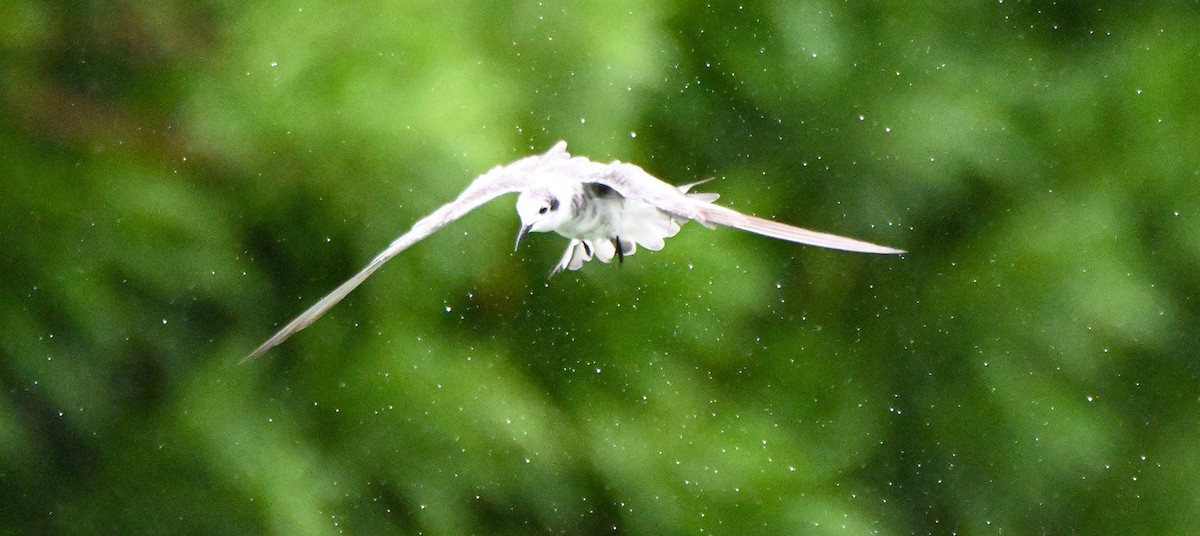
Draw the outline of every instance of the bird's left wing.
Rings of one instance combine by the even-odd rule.
[[[498,166],[477,178],[453,201],[442,206],[427,216],[417,221],[410,230],[397,238],[357,273],[283,327],[240,362],[245,363],[283,342],[315,321],[352,291],[390,259],[424,238],[482,205],[502,195],[521,191],[527,186],[531,175],[546,167],[569,157],[565,142],[560,142],[545,153],[524,158],[505,166]]]
[[[802,228],[745,214],[686,194],[675,187],[654,177],[640,167],[629,163],[615,161],[585,178],[584,182],[597,182],[610,187],[626,197],[639,199],[679,218],[695,220],[705,226],[723,225],[766,236],[798,243],[846,251],[882,254],[901,254],[902,250],[845,237]]]

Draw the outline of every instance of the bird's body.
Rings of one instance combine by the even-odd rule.
[[[568,238],[594,240],[619,234],[618,225],[626,211],[625,200],[618,192],[604,185],[593,183],[579,183],[572,194],[569,203],[565,203],[566,207],[560,208],[571,211],[572,216],[552,231]]]
[[[717,194],[688,192],[696,183],[676,187],[657,179],[636,165],[615,161],[607,165],[567,154],[565,142],[559,142],[544,154],[526,157],[506,166],[497,166],[475,180],[455,199],[417,222],[370,262],[366,267],[282,328],[243,360],[244,362],[269,350],[316,320],[392,257],[473,209],[503,194],[519,193],[516,208],[522,224],[517,239],[517,245],[528,232],[555,232],[570,239],[567,250],[550,275],[565,269],[575,270],[594,257],[606,263],[634,253],[638,245],[650,250],[662,249],[665,239],[676,235],[682,224],[692,219],[710,228],[722,225],[793,242],[854,252],[898,254],[904,251],[835,235],[821,233],[751,216],[711,203],[717,199]]]
[[[606,263],[615,258],[623,262],[624,257],[633,254],[639,246],[649,250],[657,251],[663,248],[665,239],[673,236],[680,230],[682,223],[670,214],[636,198],[627,198],[612,188],[598,183],[581,183],[573,194],[569,208],[571,216],[552,231],[571,239],[561,261],[553,267],[551,275],[563,270],[577,270],[586,262],[594,258]],[[717,199],[716,194],[687,194],[688,198],[710,201]],[[693,184],[678,187],[681,193],[686,193]]]

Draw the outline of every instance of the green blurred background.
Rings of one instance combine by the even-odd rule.
[[[369,534],[1185,534],[1200,531],[1200,5],[1196,2],[530,2],[64,2],[9,0],[0,7],[0,248],[0,530],[6,533]],[[486,169],[546,149],[559,138],[594,160],[625,159],[676,185],[709,177],[723,204],[778,220],[908,249],[904,258],[830,252],[691,223],[660,252],[640,252],[621,266],[596,264],[546,280],[566,240],[538,234],[512,254],[517,222],[510,197],[486,206],[402,254],[318,323],[257,361],[238,367],[238,359]]]

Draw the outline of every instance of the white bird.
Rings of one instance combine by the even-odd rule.
[[[654,251],[663,248],[665,238],[674,236],[685,221],[694,220],[709,228],[722,225],[793,242],[853,252],[899,254],[905,251],[836,235],[813,231],[743,214],[732,209],[712,204],[717,194],[687,193],[696,183],[676,187],[657,179],[636,165],[617,161],[605,164],[567,154],[565,141],[559,141],[546,153],[523,158],[505,166],[497,166],[474,180],[456,199],[416,222],[410,230],[396,239],[360,271],[291,321],[243,359],[243,363],[268,351],[319,318],[390,259],[442,227],[501,195],[520,192],[515,206],[521,221],[517,245],[528,232],[556,232],[570,239],[565,253],[550,275],[565,269],[576,270],[594,257],[606,263],[634,253],[637,245]]]

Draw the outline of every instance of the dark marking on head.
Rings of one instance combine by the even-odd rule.
[[[549,203],[549,211],[557,211],[560,205],[560,201],[555,197],[551,197],[548,199]]]

